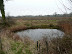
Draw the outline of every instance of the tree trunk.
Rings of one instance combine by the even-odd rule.
[[[6,23],[5,13],[4,8],[4,1],[2,0],[0,1],[1,5],[0,3],[0,8],[2,16],[2,20],[5,25]]]
[[[1,9],[2,19],[2,20],[5,25],[6,21],[4,9]]]

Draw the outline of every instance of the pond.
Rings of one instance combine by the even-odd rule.
[[[36,41],[42,39],[42,37],[47,36],[48,38],[61,37],[64,35],[64,32],[61,31],[56,29],[29,29],[27,30],[16,32],[19,36],[23,38],[23,37],[27,36],[31,38],[32,40]]]

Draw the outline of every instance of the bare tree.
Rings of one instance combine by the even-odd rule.
[[[72,0],[67,0],[71,2],[72,2]]]
[[[5,12],[4,9],[4,0],[0,0],[0,9],[2,16],[3,23],[6,24]]]

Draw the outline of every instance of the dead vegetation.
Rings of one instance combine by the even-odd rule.
[[[70,35],[65,35],[61,38],[59,37],[48,40],[47,37],[42,37],[44,38],[40,41],[39,42],[40,46],[39,47],[40,49],[38,51],[39,54],[72,54],[72,36]]]
[[[72,29],[72,21],[70,20],[59,21],[57,20],[26,20],[20,19],[22,20],[17,20],[13,21],[16,23],[14,24],[13,24],[9,27],[4,28],[6,29],[1,30],[0,35],[2,44],[1,48],[2,46],[2,53],[5,54],[72,54],[72,33],[71,35]],[[40,25],[44,25],[48,26],[49,25],[51,27],[57,25],[61,28],[60,29],[64,31],[65,33],[65,34],[62,38],[58,37],[50,39],[48,39],[45,35],[42,40],[39,40],[36,42],[33,41],[28,37],[27,36],[22,39],[23,38],[21,38],[13,32],[11,31],[15,31],[24,29],[28,29],[28,27],[33,26],[38,26],[43,27]]]
[[[60,28],[66,33],[71,33],[72,31],[72,20],[68,20],[64,21],[60,21],[59,24]]]

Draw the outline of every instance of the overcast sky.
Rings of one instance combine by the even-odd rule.
[[[11,0],[11,1],[6,1],[4,3],[5,4],[5,12],[7,16],[8,13],[10,16],[22,16],[22,15],[49,15],[49,14],[53,14],[54,12],[57,12],[59,14],[65,13],[67,9],[67,13],[69,13],[71,10],[69,10],[66,8],[66,10],[65,10],[64,6],[62,4],[64,4],[66,7],[70,8],[70,5],[68,1],[65,0]],[[61,3],[63,3],[61,4]],[[0,14],[0,15],[2,15]]]

